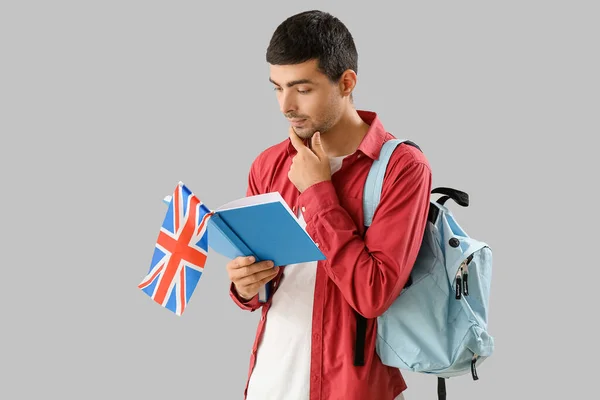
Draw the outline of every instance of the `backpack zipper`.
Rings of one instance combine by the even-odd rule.
[[[456,300],[461,299],[462,295],[468,296],[468,265],[471,261],[473,257],[473,254],[470,254],[460,265],[456,275],[455,292],[455,296]]]
[[[471,372],[473,380],[477,380],[479,379],[477,374],[476,367],[476,362],[478,358],[478,354],[474,354],[471,361]]]

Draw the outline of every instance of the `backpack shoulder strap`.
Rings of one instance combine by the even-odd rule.
[[[400,144],[408,141],[404,139],[391,139],[383,143],[378,159],[374,160],[369,172],[365,183],[363,197],[364,219],[364,225],[368,227],[371,223],[376,208],[379,202],[383,183],[383,179],[391,156],[395,148]]]
[[[388,163],[395,148],[402,143],[405,143],[420,149],[415,143],[405,139],[391,139],[383,143],[378,159],[374,160],[369,172],[365,183],[363,197],[364,219],[364,225],[368,228],[371,224],[375,210],[379,202],[384,178]],[[364,350],[366,330],[366,319],[355,311],[356,319],[355,357],[354,362],[355,367],[364,365]],[[410,276],[409,281],[406,285],[410,285]]]

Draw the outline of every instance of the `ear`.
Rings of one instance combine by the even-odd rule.
[[[339,88],[341,96],[350,96],[356,86],[357,82],[357,74],[353,70],[349,69],[344,72],[340,78],[339,83]]]

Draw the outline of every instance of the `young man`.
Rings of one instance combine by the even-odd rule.
[[[287,138],[263,151],[250,167],[248,195],[279,191],[328,259],[300,265],[274,266],[268,261],[255,263],[249,258],[236,258],[226,266],[231,280],[230,295],[243,310],[263,310],[251,356],[245,398],[249,400],[400,400],[406,385],[398,369],[384,366],[375,352],[376,318],[387,309],[405,285],[419,250],[428,212],[431,184],[430,168],[424,155],[415,147],[403,144],[395,149],[386,172],[380,203],[368,231],[363,226],[363,187],[371,164],[378,157],[382,143],[392,138],[374,112],[358,111],[353,107],[352,92],[357,82],[357,52],[351,35],[344,24],[330,14],[318,11],[308,11],[290,17],[275,30],[265,56],[270,66],[270,76],[282,113],[291,122]],[[366,317],[366,337],[362,364],[355,365],[357,324],[357,313]],[[270,284],[272,294],[266,303],[260,303],[257,294],[260,286]]]

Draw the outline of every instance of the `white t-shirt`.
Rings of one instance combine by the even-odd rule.
[[[256,362],[248,385],[247,400],[309,400],[311,347],[312,313],[317,262],[312,262],[284,266],[284,278],[273,296],[271,306],[268,312],[262,339],[258,347]],[[344,156],[329,158],[332,174],[338,171],[341,167]],[[300,210],[298,216],[303,227],[307,226]]]

